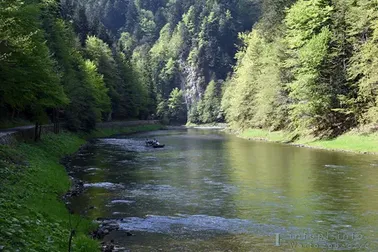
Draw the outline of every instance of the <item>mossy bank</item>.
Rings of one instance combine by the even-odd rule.
[[[361,129],[357,130],[357,129],[351,131],[332,139],[318,139],[309,137],[307,138],[303,138],[292,141],[294,134],[289,132],[283,131],[271,131],[260,129],[249,129],[244,131],[235,133],[240,137],[247,139],[269,141],[274,142],[285,143],[289,143],[296,146],[313,148],[330,150],[337,151],[341,151],[361,153],[378,154],[378,133],[370,133],[366,130]]]
[[[15,146],[6,146],[0,145],[0,251],[68,251],[68,244],[70,233],[70,219],[73,226],[81,219],[80,224],[73,239],[72,251],[100,251],[100,242],[91,239],[88,234],[97,227],[92,220],[84,219],[77,215],[70,215],[61,197],[70,189],[71,183],[65,169],[60,163],[61,158],[75,152],[85,143],[87,138],[103,137],[119,133],[130,133],[160,129],[161,125],[148,125],[121,128],[104,129],[88,134],[77,134],[65,132],[58,134],[46,134],[38,143],[20,143]]]

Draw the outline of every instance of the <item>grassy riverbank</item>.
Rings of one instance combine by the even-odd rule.
[[[82,218],[77,215],[70,216],[61,198],[69,189],[71,185],[65,169],[59,162],[63,156],[74,153],[85,143],[87,138],[107,136],[118,133],[131,133],[143,131],[157,130],[162,126],[156,125],[148,125],[122,128],[104,129],[89,134],[81,135],[70,133],[50,134],[44,135],[41,141],[37,143],[21,143],[14,147],[0,146],[0,251],[68,251],[68,243],[70,231],[69,218],[74,225]],[[99,243],[89,238],[88,233],[95,228],[91,220],[82,219],[73,242],[74,251],[90,252],[99,250]]]
[[[80,134],[80,137],[86,139],[104,137],[113,135],[118,134],[130,134],[140,132],[152,131],[162,129],[163,127],[162,125],[158,124],[149,124],[150,125],[129,126],[131,127],[114,126],[114,127],[98,129],[97,130],[90,133],[89,134],[85,133]]]
[[[333,139],[327,140],[321,140],[310,138],[300,139],[292,143],[292,144],[315,148],[324,149],[344,151],[358,152],[367,153],[378,153],[378,133],[371,133],[369,134],[355,130]],[[260,140],[285,143],[290,141],[294,135],[288,132],[282,131],[275,131],[271,132],[266,130],[258,129],[249,129],[238,134],[241,138]]]
[[[204,128],[226,128],[227,126],[227,124],[225,123],[214,123],[200,124],[192,123],[188,122],[185,126],[189,128],[193,128],[197,127]]]

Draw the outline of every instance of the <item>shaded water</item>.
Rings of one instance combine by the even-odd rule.
[[[114,239],[117,246],[136,251],[314,251],[335,250],[360,251],[378,251],[377,233],[378,229],[378,156],[363,155],[316,150],[271,143],[247,141],[215,130],[190,129],[152,132],[96,140],[72,159],[73,175],[85,181],[86,190],[84,194],[72,200],[72,207],[79,212],[91,205],[96,207],[88,213],[93,218],[115,218],[120,224],[121,230],[112,233],[107,239]],[[167,146],[163,149],[152,149],[144,146],[144,138],[155,138]],[[322,248],[302,249],[302,245]],[[127,230],[136,236],[126,236]]]

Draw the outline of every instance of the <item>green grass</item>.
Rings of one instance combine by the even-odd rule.
[[[328,149],[339,150],[358,152],[378,153],[378,135],[374,134],[365,135],[361,134],[352,133],[348,133],[338,137],[334,139],[328,140],[320,140],[309,142],[304,142],[304,144],[313,147]]]
[[[62,156],[75,152],[86,141],[73,134],[64,133],[57,135],[49,134],[44,136],[41,142],[31,144],[23,143],[12,149],[6,146],[0,146],[0,182],[1,186],[0,195],[0,246],[4,246],[4,251],[68,251],[69,225],[69,214],[64,204],[60,199],[70,187],[70,183],[64,167],[58,163]],[[78,235],[93,247],[98,247],[98,242],[86,237],[85,234],[95,227],[90,220],[83,220],[78,231]],[[75,239],[74,246],[78,247],[84,241]],[[77,222],[82,217],[72,216],[73,223]]]
[[[158,130],[163,128],[163,126],[159,124],[151,124],[149,125],[142,125],[126,127],[114,127],[110,128],[98,129],[90,133],[85,133],[81,134],[81,137],[85,139],[96,138],[109,136],[119,134],[130,134],[138,132],[142,132]]]
[[[291,138],[289,133],[282,131],[271,131],[260,129],[249,129],[244,131],[239,134],[240,137],[248,139],[261,140],[276,142],[284,142],[289,141],[290,137]]]
[[[311,137],[299,139],[299,140],[292,142],[292,144],[302,145],[315,148],[345,151],[360,152],[378,153],[378,134],[367,134],[359,133],[356,131],[352,131],[333,139],[325,140],[319,140]],[[275,142],[280,142],[284,143],[289,142],[293,137],[293,133],[282,131],[271,131],[260,129],[248,129],[238,134],[238,136],[244,138],[249,139],[270,141]]]
[[[71,133],[49,134],[44,135],[39,143],[22,143],[14,147],[0,145],[0,247],[5,251],[68,251],[68,241],[70,232],[69,219],[71,218],[74,225],[81,219],[81,222],[73,242],[74,251],[83,252],[99,251],[99,242],[88,237],[88,233],[96,227],[91,220],[85,219],[77,215],[70,216],[61,198],[70,189],[70,182],[64,167],[60,163],[61,158],[76,151],[85,143],[87,138],[94,137],[102,137],[120,133],[131,133],[159,129],[161,125],[149,125],[124,128],[103,129],[90,134],[80,135]]]
[[[189,122],[184,126],[191,127],[227,127],[227,124],[225,123],[219,123],[213,122],[215,123],[198,124]]]

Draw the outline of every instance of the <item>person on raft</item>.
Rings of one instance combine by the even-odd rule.
[[[152,145],[157,146],[155,145],[160,145],[160,144],[156,139],[152,140],[146,139],[145,143],[148,145]]]
[[[147,144],[145,145],[150,145],[154,144],[154,141],[152,140],[146,139],[145,143]]]

